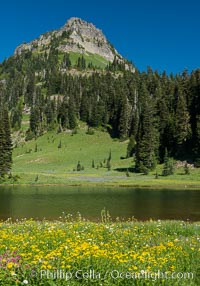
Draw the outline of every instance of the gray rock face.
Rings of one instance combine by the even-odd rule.
[[[63,52],[76,52],[84,54],[90,53],[99,55],[111,62],[112,62],[115,56],[119,59],[123,59],[121,55],[112,47],[104,35],[101,30],[97,29],[93,24],[89,23],[78,18],[70,18],[67,22],[61,29],[50,32],[40,36],[39,38],[29,43],[23,44],[16,48],[15,55],[20,55],[23,51],[27,50],[29,51],[40,50],[40,51],[44,50],[48,51],[51,43],[52,39],[56,37],[59,42],[57,49]]]

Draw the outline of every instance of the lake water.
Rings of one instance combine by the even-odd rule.
[[[51,220],[57,219],[61,216],[63,211],[67,214],[71,214],[76,217],[79,211],[84,218],[96,221],[101,221],[101,211],[104,207],[108,210],[113,220],[117,218],[126,219],[134,217],[139,220],[160,219],[169,219],[188,220],[195,221],[200,220],[200,191],[194,190],[157,190],[130,188],[123,187],[119,188],[85,187],[54,187],[50,186],[46,187],[23,187],[0,187],[0,219],[5,220],[11,217],[14,219],[28,218],[41,219],[45,218]]]

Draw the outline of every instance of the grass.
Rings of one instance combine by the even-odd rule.
[[[106,68],[107,64],[108,66],[108,61],[104,58],[96,54],[92,54],[88,53],[83,55],[85,59],[86,63],[86,65],[87,67],[89,63],[92,63],[94,67],[102,69]],[[72,65],[72,66],[76,66],[78,61],[78,58],[82,56],[80,53],[69,52],[70,58]]]
[[[22,143],[22,140],[13,151],[13,164],[12,173],[19,177],[18,181],[8,180],[1,183],[8,184],[12,183],[21,184],[33,184],[42,185],[46,184],[79,185],[98,184],[112,186],[128,186],[143,187],[166,188],[193,188],[200,189],[200,169],[195,168],[191,169],[189,175],[184,175],[184,167],[176,169],[175,174],[167,177],[161,176],[163,166],[158,164],[157,170],[151,172],[147,175],[139,174],[129,171],[129,177],[126,172],[128,168],[130,171],[134,165],[133,158],[125,159],[128,141],[123,142],[111,138],[108,133],[99,130],[95,130],[93,135],[87,134],[87,128],[85,124],[81,122],[77,134],[72,135],[71,131],[58,134],[54,131],[49,132],[34,140]],[[28,127],[28,114],[23,118],[22,125],[24,134]],[[107,160],[110,150],[112,155],[111,164],[111,171],[107,170]],[[76,168],[79,161],[84,170],[77,172]],[[160,175],[156,180],[155,176],[156,172]],[[94,159],[95,168],[92,168],[92,162]],[[61,141],[61,148],[58,147]]]
[[[69,216],[63,216],[56,222],[26,220],[15,222],[8,221],[0,224],[0,263],[1,267],[0,280],[0,285],[71,285],[165,285],[170,286],[174,285],[191,286],[200,285],[199,261],[200,257],[200,223],[191,224],[179,221],[152,221],[143,223],[134,221],[112,223],[108,214],[102,213],[102,223],[95,223],[83,220],[79,214],[75,221]]]
[[[90,168],[92,165],[92,160],[94,159],[96,166],[101,162],[108,157],[111,148],[114,163],[113,167],[120,165],[120,154],[123,155],[126,151],[126,144],[112,140],[107,133],[96,131],[94,135],[90,135],[86,134],[86,130],[80,130],[77,134],[72,136],[71,132],[67,133],[57,134],[55,131],[49,132],[35,140],[30,141],[14,150],[14,172],[16,168],[21,172],[29,170],[33,172],[35,171],[53,173],[60,173],[71,172],[76,166],[78,161],[81,161],[85,168]],[[34,152],[36,144],[37,144],[37,152]],[[58,147],[61,140],[61,148]],[[29,149],[31,153],[28,153]]]
[[[28,130],[29,126],[30,118],[30,114],[23,114],[23,118],[21,126],[21,130],[24,132],[26,132]]]
[[[40,137],[36,140],[28,141],[14,149],[13,156],[13,174],[18,175],[21,177],[20,183],[32,183],[37,175],[40,177],[38,183],[69,183],[69,177],[73,179],[76,177],[76,179],[82,176],[94,177],[103,176],[107,177],[110,174],[116,175],[114,171],[108,173],[106,166],[106,160],[108,157],[111,149],[112,155],[112,168],[114,169],[118,167],[128,167],[131,163],[132,159],[120,160],[120,156],[125,155],[127,143],[116,141],[110,138],[110,136],[105,132],[96,130],[93,136],[86,134],[86,127],[83,125],[76,135],[72,136],[71,132],[67,133],[57,134],[56,131],[49,132]],[[79,160],[85,171],[77,172],[75,171]],[[95,168],[92,168],[92,159],[95,163]],[[61,141],[61,148],[58,147]]]

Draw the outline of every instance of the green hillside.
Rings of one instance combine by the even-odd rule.
[[[86,62],[86,66],[88,66],[90,64],[97,68],[100,68],[105,69],[109,62],[104,58],[96,54],[92,54],[88,53],[89,54],[84,54],[84,58]],[[76,66],[78,61],[78,58],[81,57],[80,53],[70,52],[69,51],[69,55],[71,62],[72,66]]]
[[[49,132],[40,137],[35,140],[29,141],[19,145],[13,152],[13,173],[20,175],[20,183],[30,183],[35,182],[36,175],[39,177],[36,183],[69,183],[68,177],[77,177],[77,179],[81,176],[90,176],[95,177],[112,175],[113,176],[118,174],[115,169],[120,168],[124,168],[125,172],[127,168],[131,166],[132,158],[122,160],[119,158],[126,155],[127,142],[121,142],[118,140],[113,140],[107,132],[95,130],[93,135],[88,135],[86,126],[82,126],[77,133],[73,135],[71,131],[58,134],[54,131]],[[107,159],[109,156],[111,150],[111,170],[108,172],[107,163]],[[79,161],[84,170],[77,171],[77,165]],[[82,179],[88,181],[85,177]],[[94,159],[94,167],[92,165]],[[94,182],[99,180],[94,179]]]
[[[71,63],[71,67],[73,68],[77,68],[78,60],[83,57],[86,65],[86,68],[84,69],[89,69],[87,68],[91,66],[90,65],[96,69],[104,69],[108,66],[109,62],[104,58],[99,55],[95,54],[88,53],[83,55],[79,53],[73,52],[69,52],[69,59]],[[58,57],[59,59],[59,63],[61,64],[64,58],[65,54],[63,53],[59,53]],[[38,55],[38,53],[35,54]]]
[[[92,129],[92,135],[87,133],[88,129],[85,123],[79,121],[79,127],[76,134],[69,130],[63,132],[58,134],[56,130],[50,131],[39,137],[30,141],[24,142],[24,134],[28,127],[28,115],[25,115],[22,122],[23,132],[16,132],[14,138],[15,145],[18,139],[17,147],[13,149],[13,162],[12,175],[18,180],[12,179],[3,182],[7,184],[13,183],[20,184],[64,184],[68,185],[87,184],[101,184],[112,185],[139,186],[143,187],[148,186],[161,187],[168,188],[173,187],[178,187],[182,188],[189,187],[199,188],[200,182],[199,169],[195,168],[191,169],[189,175],[184,175],[184,166],[177,167],[173,176],[162,177],[163,164],[157,165],[156,170],[152,171],[147,175],[139,173],[132,172],[135,164],[133,157],[126,159],[126,156],[128,140],[122,141],[118,139],[112,139],[108,133],[98,129]],[[111,163],[110,170],[108,170],[107,160],[111,154]],[[81,170],[77,171],[78,162],[80,162]],[[157,171],[158,177],[155,176]]]

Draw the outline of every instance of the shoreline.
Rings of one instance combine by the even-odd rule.
[[[10,178],[6,178],[0,182],[0,187],[58,187],[80,187],[115,188],[130,188],[162,190],[164,189],[167,190],[200,190],[200,180],[197,175],[193,176],[192,175],[184,177],[178,174],[166,177],[160,176],[156,179],[153,173],[148,175],[138,174],[132,174],[128,177],[119,173],[117,174],[113,172],[108,174],[109,173],[101,173],[101,174],[89,172],[75,173],[58,173],[50,174],[52,173],[26,172],[13,172],[13,176]]]
[[[112,183],[103,183],[85,182],[75,183],[69,182],[71,183],[34,183],[6,183],[2,183],[1,182],[0,187],[52,187],[92,187],[113,188],[133,188],[144,189],[165,190],[193,190],[200,191],[200,184],[179,184],[169,184],[167,185],[166,183],[162,184],[135,184],[133,183],[129,184],[120,182],[119,184],[118,182]]]

